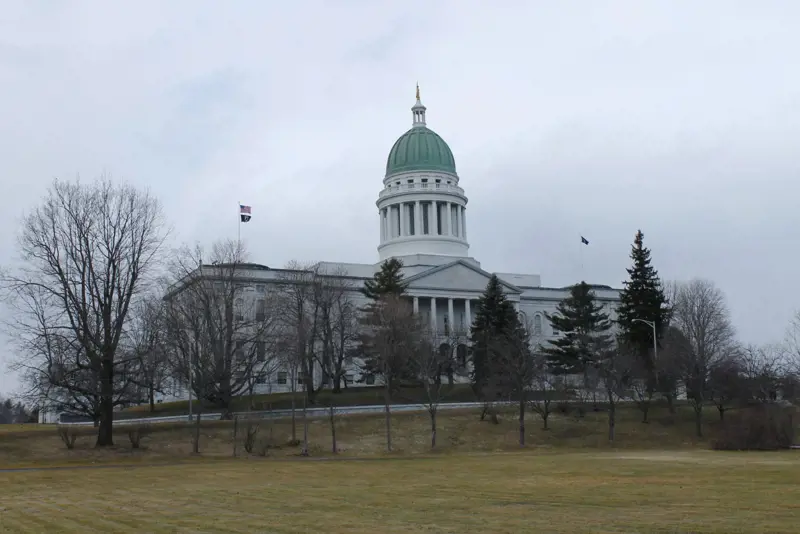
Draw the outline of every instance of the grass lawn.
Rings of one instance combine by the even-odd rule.
[[[797,532],[800,495],[800,455],[794,453],[634,452],[607,451],[567,452],[524,451],[516,453],[466,453],[427,457],[342,461],[235,459],[169,466],[0,473],[0,531],[20,533],[146,532],[271,533],[307,532],[352,533],[484,533],[679,532],[758,533]]]
[[[691,410],[684,406],[672,417],[661,406],[652,412],[650,425],[640,423],[641,415],[635,407],[627,406],[619,409],[616,441],[612,445],[607,442],[607,418],[604,412],[588,412],[583,418],[557,413],[551,415],[550,430],[543,431],[541,421],[534,413],[526,416],[526,444],[530,449],[580,449],[691,450],[708,447],[708,440],[714,436],[719,424],[715,413],[707,409],[706,439],[695,439]],[[115,449],[95,450],[96,429],[91,427],[70,427],[80,433],[73,450],[67,450],[59,437],[55,426],[28,425],[0,434],[0,467],[58,465],[81,463],[158,462],[184,461],[191,456],[193,427],[184,423],[151,425],[140,449],[132,449],[125,426],[115,428]],[[501,414],[499,425],[479,420],[479,409],[440,412],[437,421],[437,454],[509,451],[518,451],[518,425],[512,408]],[[383,414],[336,417],[337,448],[340,456],[371,457],[386,454]],[[430,423],[427,413],[405,413],[392,415],[393,455],[415,456],[430,453]],[[208,421],[203,423],[200,447],[203,458],[231,458],[234,449],[233,424],[229,421]],[[296,456],[300,450],[298,445],[291,445],[291,420],[283,419],[272,422],[260,422],[257,441],[270,443],[269,455],[275,457]],[[309,420],[309,446],[311,454],[316,457],[331,454],[330,422],[325,418]],[[238,454],[244,455],[245,423],[239,423],[236,444]],[[298,411],[295,437],[302,440],[303,432],[301,416]]]

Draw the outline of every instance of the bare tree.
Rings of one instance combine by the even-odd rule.
[[[247,276],[253,269],[258,270],[260,266],[246,263],[246,252],[238,241],[221,241],[213,246],[210,265],[202,263],[202,248],[184,249],[175,260],[173,268],[174,283],[165,298],[166,345],[175,374],[186,382],[198,399],[201,410],[204,400],[230,414],[232,399],[249,391],[256,376],[263,372],[269,358],[274,352],[277,320],[274,305],[275,301],[267,285],[257,291],[254,281]]]
[[[451,361],[451,337],[446,334],[442,336],[434,334],[424,322],[419,320],[416,324],[409,322],[409,326],[419,332],[421,342],[417,348],[411,352],[412,366],[417,372],[425,394],[423,403],[429,415],[431,428],[431,448],[435,448],[437,441],[437,416],[439,407],[451,390],[442,382],[442,374],[447,372],[452,368]]]
[[[702,415],[703,407],[708,400],[708,384],[709,374],[714,365],[727,355],[735,344],[735,333],[730,321],[729,313],[723,293],[708,280],[695,279],[688,282],[677,284],[673,301],[673,324],[682,334],[685,340],[685,346],[676,349],[680,359],[681,375],[687,391],[687,397],[694,410],[697,437],[702,437]]]
[[[165,340],[165,306],[160,296],[146,296],[138,301],[133,309],[125,328],[123,340],[124,352],[132,361],[135,369],[132,374],[131,379],[148,403],[151,412],[155,411],[155,393],[164,393],[171,377],[171,370]]]
[[[513,330],[495,338],[489,345],[493,380],[505,398],[516,398],[517,402],[519,439],[519,446],[525,446],[525,411],[528,399],[527,395],[535,375],[534,361],[530,343],[528,326],[520,317]]]
[[[737,352],[721,358],[711,365],[708,374],[708,400],[717,408],[720,421],[724,420],[725,413],[736,403],[745,400],[746,394],[746,388],[742,373],[742,365],[741,354]]]
[[[2,286],[18,311],[28,313],[27,317],[16,316],[11,327],[17,330],[15,338],[24,354],[19,363],[24,368],[34,390],[47,398],[55,390],[63,397],[89,399],[95,404],[99,424],[96,446],[113,446],[113,414],[115,406],[124,402],[126,385],[121,385],[116,370],[125,370],[126,364],[117,360],[117,351],[132,298],[146,284],[165,236],[161,207],[155,198],[130,186],[112,182],[108,176],[91,183],[54,181],[42,204],[25,217],[18,242],[23,264],[13,272],[7,271],[2,276]]]
[[[377,301],[370,308],[362,322],[365,331],[361,334],[362,348],[377,365],[376,370],[382,379],[384,394],[387,451],[392,451],[390,406],[392,396],[400,380],[404,377],[418,374],[412,367],[415,363],[414,355],[419,351],[424,349],[424,330],[420,329],[418,316],[413,315],[410,303],[398,296],[386,295]]]
[[[316,267],[312,265],[304,265],[292,260],[280,274],[277,289],[277,303],[281,344],[284,348],[283,359],[292,376],[291,390],[292,394],[292,442],[297,442],[295,417],[297,385],[302,385],[303,399],[303,453],[307,455],[308,431],[307,404],[313,400],[316,393],[314,378],[317,367],[317,343],[320,337],[321,319]]]
[[[611,443],[615,440],[616,432],[616,412],[617,404],[629,394],[627,387],[632,363],[636,360],[636,355],[625,350],[623,345],[617,345],[602,340],[593,344],[594,360],[591,365],[596,368],[606,396],[608,420],[608,438]]]
[[[549,429],[549,417],[552,411],[551,409],[552,403],[565,393],[565,389],[564,377],[560,377],[550,372],[546,354],[542,351],[540,346],[538,345],[533,349],[532,358],[531,384],[534,390],[534,396],[529,401],[530,409],[541,418],[544,431]]]
[[[740,368],[745,390],[745,400],[762,404],[776,401],[782,386],[783,378],[791,372],[791,366],[790,355],[784,346],[774,344],[759,347],[751,345],[744,348],[739,355]]]

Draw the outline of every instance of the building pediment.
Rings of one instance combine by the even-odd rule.
[[[439,289],[459,291],[480,292],[484,291],[492,275],[467,261],[457,260],[450,263],[432,268],[407,278],[408,289]],[[521,289],[500,279],[505,293],[518,294],[522,293]]]

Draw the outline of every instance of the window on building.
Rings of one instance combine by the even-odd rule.
[[[345,383],[348,384],[352,384],[354,379],[354,377],[352,373],[346,373],[344,376]]]
[[[266,384],[267,382],[267,374],[262,372],[263,373],[258,373],[256,377],[256,384]]]
[[[368,385],[374,385],[375,383],[375,379],[374,375],[367,375],[365,378],[365,383]]]
[[[426,235],[430,234],[429,207],[429,203],[425,202],[420,205],[422,210],[422,233]]]
[[[265,300],[259,299],[256,304],[256,322],[261,322],[265,321]]]
[[[407,212],[408,218],[408,223],[409,235],[417,235],[416,228],[416,217],[415,208],[416,208],[415,204],[409,203]]]
[[[284,371],[279,371],[277,374],[277,382],[279,385],[283,385],[287,384],[288,380],[288,373]]]
[[[534,315],[533,333],[537,336],[541,336],[542,334],[542,316],[538,313]]]
[[[239,298],[235,300],[234,310],[235,316],[237,321],[243,321],[244,317],[243,306],[244,306],[243,299]]]
[[[244,357],[244,341],[240,340],[237,340],[235,344],[235,351],[234,355],[237,360],[241,361]]]
[[[256,286],[256,290],[258,293],[262,293],[262,294],[266,292],[266,288],[264,284],[259,284]]]
[[[256,341],[256,354],[258,362],[264,362],[266,358],[266,345],[264,341]]]

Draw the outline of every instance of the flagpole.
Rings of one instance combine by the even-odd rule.
[[[239,210],[238,218],[237,237],[237,250],[241,248],[241,226],[242,222],[241,207],[241,201],[239,201],[238,204],[240,209]]]
[[[579,243],[580,251],[579,249],[580,267],[580,273],[581,281],[585,281],[584,265],[583,250],[584,245],[583,240],[582,234],[579,238]]]

